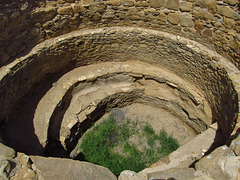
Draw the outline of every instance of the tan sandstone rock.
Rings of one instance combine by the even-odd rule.
[[[37,172],[41,178],[42,177],[45,180],[57,180],[64,179],[73,180],[77,179],[86,180],[107,180],[105,179],[111,180],[115,180],[117,179],[115,175],[106,168],[101,166],[96,165],[86,162],[75,161],[71,159],[53,158],[48,158],[37,156],[30,156],[30,157],[33,162]]]

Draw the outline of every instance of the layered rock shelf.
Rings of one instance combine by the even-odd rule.
[[[239,158],[240,153],[239,118],[240,73],[239,69],[240,23],[239,2],[235,0],[180,0],[152,0],[142,1],[128,0],[92,1],[55,0],[47,1],[12,1],[0,2],[0,150],[0,179],[80,179],[129,179],[136,180],[173,178],[178,179],[240,179]],[[79,154],[79,145],[81,138],[95,123],[99,123],[106,116],[116,109],[120,109],[131,117],[152,124],[155,131],[164,128],[178,140],[181,147],[144,170],[136,173],[125,169],[118,178],[106,168],[86,162],[75,160]],[[51,171],[53,165],[58,165]]]

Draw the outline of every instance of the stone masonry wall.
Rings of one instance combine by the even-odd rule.
[[[226,57],[240,68],[239,57],[240,59],[240,23],[239,4],[238,0],[226,0],[222,1],[216,0],[149,0],[145,1],[141,0],[115,0],[95,2],[92,0],[84,0],[80,1],[68,0],[34,1],[20,0],[18,1],[4,1],[0,3],[1,12],[0,17],[0,65],[4,65],[10,62],[20,53],[29,51],[34,45],[46,39],[60,35],[74,30],[81,29],[102,27],[109,26],[132,26],[145,27],[170,32],[179,35],[187,37],[206,45],[212,49],[216,49],[218,53]]]
[[[107,61],[122,61],[131,60],[142,61],[164,67],[168,69],[173,70],[176,74],[192,83],[204,92],[207,100],[209,102],[213,112],[213,122],[218,121],[227,138],[234,127],[237,116],[238,106],[237,94],[232,85],[232,83],[226,71],[219,66],[217,61],[213,61],[214,57],[218,59],[214,54],[198,47],[194,49],[198,45],[191,41],[166,33],[140,28],[119,27],[103,28],[74,32],[51,39],[40,44],[33,49],[30,54],[17,60],[6,68],[2,76],[0,94],[4,94],[0,99],[1,120],[5,119],[6,122],[14,119],[15,113],[11,113],[20,105],[23,97],[28,95],[39,83],[43,82],[50,77],[60,72],[62,74],[76,67],[84,65]]]

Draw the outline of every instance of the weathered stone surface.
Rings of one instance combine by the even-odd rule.
[[[238,156],[240,156],[240,135],[238,135],[238,137],[232,141],[230,147],[233,152]]]
[[[121,1],[119,0],[110,0],[106,2],[107,4],[115,6],[119,6],[121,3]]]
[[[37,10],[33,12],[32,15],[34,19],[39,19],[37,20],[41,22],[42,21],[52,20],[51,19],[56,16],[57,12],[57,8],[56,7],[48,6],[44,8],[35,9]]]
[[[11,167],[9,161],[5,160],[1,160],[3,161],[0,161],[0,179],[3,180],[7,180],[8,179],[8,175],[10,171]]]
[[[235,28],[238,33],[240,32],[240,21],[237,21],[235,25]]]
[[[73,14],[73,10],[71,6],[66,6],[62,7],[59,7],[57,11],[59,13],[57,14],[64,15],[72,15]]]
[[[184,13],[180,15],[180,22],[181,26],[188,27],[194,26],[193,25],[192,15],[190,14]]]
[[[204,27],[201,22],[202,21],[199,20],[195,21],[194,26],[194,28],[199,32],[201,32],[204,28]]]
[[[92,18],[92,20],[96,22],[101,20],[101,16],[97,11],[97,14],[96,12]]]
[[[79,4],[75,4],[73,7],[73,12],[76,13],[82,13],[82,14],[87,12],[87,9],[81,5]]]
[[[37,172],[38,172],[40,176],[46,180],[53,180],[66,179],[73,180],[77,178],[75,177],[81,177],[81,180],[86,180],[93,179],[104,180],[108,179],[111,180],[115,180],[117,179],[107,168],[96,165],[86,162],[75,161],[70,159],[51,158],[47,158],[38,156],[30,156],[30,157],[33,162],[35,167],[37,168]]]
[[[124,6],[133,6],[135,1],[133,0],[121,0],[121,4]]]
[[[178,13],[169,13],[167,17],[167,19],[170,23],[175,24],[173,25],[179,24],[179,20],[180,14]]]
[[[231,5],[235,5],[240,1],[236,0],[225,0],[223,1]]]
[[[201,170],[206,173],[210,174],[212,178],[222,180],[228,179],[230,178],[229,175],[227,175],[225,171],[226,171],[225,167],[226,159],[228,159],[230,157],[235,157],[234,153],[231,150],[231,149],[226,146],[221,146],[215,150],[209,155],[203,158],[197,163],[196,163],[195,167],[197,170]],[[229,171],[231,171],[230,169]]]
[[[192,10],[192,3],[185,2],[181,2],[179,8],[180,10],[184,12],[188,12]]]
[[[150,0],[149,3],[150,7],[156,8],[163,7],[165,5],[166,1],[167,0]]]
[[[240,19],[240,14],[239,14],[231,9],[230,7],[226,6],[217,6],[217,12],[222,15],[233,19]]]
[[[199,18],[205,20],[214,20],[215,18],[213,14],[208,12],[207,9],[205,9],[198,7],[194,7],[193,10],[193,12],[192,12],[195,17],[195,18]]]
[[[224,171],[230,178],[231,179],[236,179],[236,180],[240,179],[240,156],[230,156],[232,157],[228,157],[224,159],[224,163],[220,164],[222,165],[221,167]]]
[[[195,170],[192,168],[171,168],[173,169],[169,169],[164,171],[156,172],[148,174],[147,173],[148,179],[169,179],[171,178],[179,180],[185,180],[189,179],[189,180],[194,178],[194,174]]]
[[[15,152],[12,148],[8,147],[1,143],[0,144],[0,160],[9,159],[13,158],[14,156],[15,158]]]
[[[196,0],[195,4],[199,6],[204,8],[209,6],[211,4],[215,2],[217,0]]]
[[[212,37],[212,30],[210,29],[204,29],[202,32],[203,37]]]
[[[24,166],[26,167],[24,167],[18,171],[16,175],[11,178],[11,180],[24,180],[22,179],[31,180],[37,179],[36,174],[33,170],[28,168],[29,167]]]
[[[177,10],[178,10],[179,6],[179,0],[167,0],[166,5],[165,3],[165,7],[170,9]]]
[[[146,176],[133,172],[134,171],[125,170],[124,172],[123,170],[118,178],[118,180],[146,180]]]
[[[18,152],[17,155],[17,159],[22,166],[29,166],[30,165],[29,156],[23,153]]]
[[[226,28],[231,29],[234,27],[235,21],[232,19],[225,17],[223,19],[223,24]]]

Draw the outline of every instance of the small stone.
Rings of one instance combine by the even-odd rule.
[[[108,5],[119,6],[121,3],[121,1],[119,0],[110,0],[106,2]]]
[[[157,8],[163,7],[165,5],[166,1],[167,0],[150,0],[149,3],[150,7]]]
[[[233,19],[240,19],[240,14],[238,14],[238,13],[233,11],[230,7],[226,6],[217,6],[217,12],[222,15]]]
[[[87,12],[87,9],[81,5],[79,4],[75,4],[73,7],[73,12],[76,13],[82,13],[82,14]]]
[[[197,31],[200,33],[204,28],[204,27],[199,19],[196,21],[195,20],[194,27],[196,30]]]
[[[59,13],[57,14],[64,15],[72,15],[73,14],[73,10],[71,6],[64,6],[66,7],[62,7],[58,8],[57,12]]]
[[[169,9],[178,10],[179,6],[179,0],[167,0],[166,5],[165,3],[165,7]]]
[[[203,8],[209,7],[208,6],[216,1],[217,0],[196,0],[195,4]]]
[[[167,20],[171,23],[175,25],[179,24],[179,20],[180,14],[176,12],[177,13],[169,13],[167,17]]]
[[[66,3],[66,1],[64,0],[57,0],[57,3],[62,4]]]
[[[240,30],[240,21],[237,21],[235,25],[235,29],[239,34]]]
[[[96,22],[100,21],[101,20],[101,16],[97,11],[92,18],[93,21]]]
[[[184,13],[180,15],[180,22],[181,26],[188,27],[189,27],[193,26],[192,15],[190,14]]]
[[[206,29],[202,31],[202,36],[205,37],[212,37],[212,30],[208,29]]]
[[[123,6],[133,6],[135,1],[133,0],[122,0],[121,3]]]
[[[181,2],[179,8],[182,12],[188,12],[192,10],[192,3],[185,2]]]
[[[231,5],[235,5],[240,1],[238,0],[225,0],[223,1]]]
[[[232,19],[225,17],[223,19],[223,24],[226,28],[231,29],[235,26],[234,25],[235,21]]]

